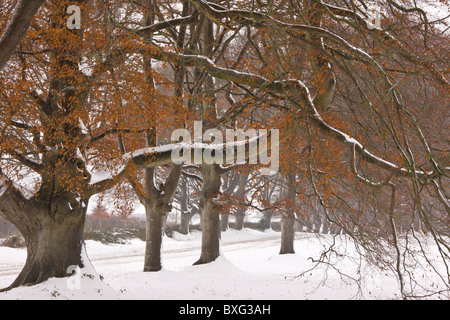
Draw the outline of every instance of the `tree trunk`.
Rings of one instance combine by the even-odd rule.
[[[331,223],[329,230],[330,234],[339,234],[341,232],[342,228],[342,227],[334,223]]]
[[[200,204],[202,220],[202,240],[201,255],[199,259],[195,264],[202,264],[209,263],[216,260],[220,254],[220,238],[221,234],[220,211],[220,206],[215,202],[215,198],[219,195],[221,184],[221,176],[218,170],[219,164],[209,164],[203,163],[201,166],[201,173],[203,181],[201,197],[200,198]],[[201,99],[202,115],[202,121],[208,124],[216,120],[217,118],[216,95],[215,82],[212,76],[208,75],[203,80],[203,90]],[[206,57],[212,57],[214,51],[215,35],[213,22],[206,18],[202,25],[203,46],[202,54]]]
[[[160,189],[156,187],[154,183],[155,179],[155,173],[153,169],[148,169],[144,170],[144,188],[146,196],[140,198],[141,203],[143,204],[146,212],[146,245],[144,267],[144,272],[151,272],[158,271],[162,269],[161,257],[162,241],[164,233],[164,228],[167,215],[171,212],[173,199],[181,173],[182,165],[172,165],[168,176],[165,182]],[[152,145],[148,140],[146,145]]]
[[[310,42],[311,44],[308,49],[308,54],[313,72],[314,78],[314,84],[316,95],[314,99],[314,104],[320,112],[328,109],[333,101],[336,88],[336,77],[329,58],[325,55],[323,50],[325,49],[323,41],[321,37],[318,37],[308,32],[305,35],[306,40]],[[317,6],[314,1],[307,5],[307,12],[309,16],[309,21],[312,26],[317,27],[322,27],[322,18],[325,14],[325,10],[321,6]]]
[[[185,235],[189,234],[190,230],[190,222],[193,215],[191,212],[182,212],[180,218],[179,234],[180,233]]]
[[[179,232],[185,235],[189,234],[190,230],[189,231],[190,221],[194,214],[193,214],[192,210],[188,210],[188,200],[189,202],[188,193],[189,191],[187,178],[182,176],[181,175],[180,182],[180,207],[181,211],[180,220]]]
[[[326,234],[328,234],[330,230],[330,223],[327,218],[325,214],[322,213],[321,215],[322,227],[321,233]]]
[[[222,214],[221,217],[221,231],[224,232],[229,229],[229,214]]]
[[[271,210],[267,210],[264,212],[264,216],[263,225],[264,230],[271,229],[271,222],[273,214],[273,211]]]
[[[57,214],[52,214],[42,209],[35,209],[40,212],[34,217],[23,221],[18,227],[25,239],[27,247],[27,259],[24,267],[19,275],[7,290],[20,286],[37,284],[45,281],[53,277],[69,277],[68,268],[72,266],[84,267],[83,262],[81,257],[86,209],[81,207],[70,210],[68,203],[59,203]]]
[[[235,214],[236,223],[235,228],[237,230],[242,230],[244,228],[244,224],[245,212],[246,211],[240,210]]]
[[[203,185],[200,203],[200,206],[202,210],[202,243],[200,259],[194,265],[209,263],[217,259],[220,254],[220,238],[221,234],[220,211],[220,206],[214,202],[214,199],[219,193],[221,182],[221,176],[216,170],[216,165],[203,165],[201,170],[203,179]]]
[[[164,224],[166,216],[167,211],[153,204],[145,204],[146,216],[146,247],[145,251],[144,272],[151,272],[160,271],[162,268],[161,258],[161,254]]]
[[[289,213],[284,215],[283,215],[281,223],[281,245],[280,254],[291,254],[295,253],[294,248],[295,229],[294,228],[295,221],[296,221],[293,213]]]
[[[220,239],[221,235],[220,222],[220,217],[219,213],[218,206],[210,202],[208,202],[204,208],[202,216],[203,217],[202,226],[202,238],[201,255],[199,260],[194,265],[209,263],[215,261],[219,257],[220,253]]]

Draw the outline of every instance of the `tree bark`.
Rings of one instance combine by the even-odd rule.
[[[295,228],[294,230],[295,220],[294,213],[292,212],[293,213],[288,213],[283,215],[282,217],[281,226],[281,243],[280,254],[291,254],[295,253],[294,248]]]
[[[179,234],[180,233],[185,235],[189,234],[190,230],[190,222],[193,215],[191,212],[182,212],[180,218]]]
[[[221,184],[221,175],[218,170],[218,164],[209,164],[203,163],[201,166],[201,173],[203,181],[202,190],[200,201],[200,206],[202,213],[202,238],[201,255],[198,261],[194,263],[195,265],[209,263],[216,260],[220,254],[220,238],[221,234],[220,211],[220,206],[213,200],[219,195]],[[207,75],[203,81],[202,114],[202,120],[207,124],[217,119],[216,99],[215,82],[211,75]],[[202,27],[202,32],[204,44],[203,53],[205,56],[212,57],[215,39],[214,34],[214,25],[209,19],[205,18]]]
[[[71,208],[68,202],[62,201],[55,201],[49,206],[42,206],[33,200],[33,204],[25,206],[28,212],[21,215],[27,219],[22,219],[19,224],[14,223],[21,232],[25,239],[27,247],[27,257],[26,262],[20,274],[15,280],[6,290],[26,285],[33,285],[43,282],[52,277],[68,277],[68,267],[73,266],[84,267],[81,255],[83,243],[84,225],[86,213],[86,207],[81,205],[76,208]]]
[[[146,246],[145,253],[144,272],[150,272],[159,271],[162,269],[161,254],[163,236],[163,232],[165,220],[168,211],[154,204],[150,203],[145,205],[146,215]]]
[[[209,263],[216,260],[220,254],[220,240],[221,234],[220,211],[220,206],[214,202],[214,198],[219,194],[221,183],[221,177],[216,168],[217,165],[214,164],[210,165],[202,165],[201,169],[203,180],[203,187],[200,202],[200,206],[202,210],[202,238],[201,255],[199,259],[194,265]]]
[[[284,193],[289,204],[288,208],[282,212],[281,227],[281,241],[280,254],[291,254],[295,253],[294,249],[295,227],[297,221],[296,217],[297,203],[296,194],[295,190],[297,181],[295,171],[288,171],[286,177]]]
[[[44,2],[44,0],[19,0],[15,7],[13,16],[10,22],[6,28],[0,39],[0,69],[1,71],[14,53],[17,47],[25,35],[36,13]]]
[[[172,165],[170,173],[165,183],[160,190],[154,184],[154,170],[145,170],[145,174],[144,187],[145,195],[141,201],[145,207],[146,215],[146,243],[144,267],[144,272],[152,272],[162,270],[161,256],[162,242],[164,231],[165,220],[167,215],[172,209],[171,205],[181,173],[181,165]]]
[[[239,210],[235,215],[236,222],[235,229],[238,230],[242,230],[244,228],[244,224],[245,212],[244,210]]]
[[[264,216],[263,225],[264,230],[271,229],[271,222],[273,214],[273,211],[271,210],[267,210],[264,212]]]
[[[321,217],[322,227],[321,233],[326,234],[328,234],[330,231],[330,223],[325,214],[320,214]]]
[[[228,230],[229,228],[229,214],[222,214],[221,217],[221,231],[224,232]]]
[[[193,217],[194,213],[192,210],[193,209],[189,210],[188,205],[188,193],[189,191],[187,178],[182,176],[180,179],[180,210],[181,208],[180,221],[179,232],[185,235],[189,234],[190,230],[189,230],[191,218]]]
[[[322,50],[325,50],[323,40],[321,37],[317,37],[308,32],[305,35],[307,40],[311,42],[309,49],[309,57],[314,76],[314,80],[315,93],[314,104],[319,111],[327,110],[330,106],[333,100],[336,88],[336,76],[333,70],[331,63],[326,55],[323,54]],[[314,2],[308,5],[309,22],[313,26],[318,27],[322,27],[322,17],[325,13],[324,10]]]

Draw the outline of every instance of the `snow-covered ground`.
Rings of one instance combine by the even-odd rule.
[[[140,240],[132,240],[126,245],[106,245],[93,241],[86,241],[86,250],[92,265],[81,270],[71,278],[51,279],[44,283],[30,287],[22,287],[0,294],[0,300],[7,299],[125,299],[178,300],[292,300],[317,299],[400,299],[398,282],[393,275],[376,269],[360,259],[351,240],[344,236],[338,236],[336,249],[346,254],[333,262],[333,267],[325,265],[309,270],[315,265],[310,258],[318,259],[323,250],[328,247],[332,240],[330,235],[322,236],[306,233],[297,233],[295,244],[296,254],[279,255],[280,234],[273,231],[262,232],[249,229],[240,231],[230,230],[222,234],[222,256],[216,261],[210,264],[195,266],[191,265],[199,258],[201,233],[194,232],[186,236],[176,233],[173,238],[164,237],[163,252],[163,270],[155,273],[142,273],[145,244]],[[20,271],[26,258],[26,250],[0,247],[0,287],[6,287],[13,281]],[[449,300],[450,296],[448,292],[429,298]],[[417,277],[426,279],[429,275],[424,271]]]

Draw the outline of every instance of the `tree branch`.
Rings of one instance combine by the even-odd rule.
[[[5,30],[0,39],[0,70],[2,70],[25,35],[31,22],[41,6],[44,2],[44,0],[19,0],[16,5],[12,18]]]
[[[322,119],[315,106],[310,95],[309,90],[304,83],[299,80],[292,79],[280,81],[271,81],[261,76],[256,75],[219,67],[206,57],[194,55],[187,55],[165,52],[160,49],[155,51],[154,59],[167,60],[179,63],[193,63],[198,67],[203,69],[213,76],[217,78],[234,82],[263,90],[267,92],[283,94],[294,102],[298,109],[293,110],[294,116],[298,119],[302,118],[304,113],[298,106],[302,106],[306,108],[308,116],[316,127],[320,129],[325,135],[345,145],[354,145],[357,153],[367,162],[373,164],[381,168],[392,172],[395,171],[396,175],[405,176],[410,175],[413,171],[402,168],[371,153],[358,141],[345,133],[331,126]],[[415,173],[419,176],[431,178],[441,173],[434,171],[428,173],[416,170]]]

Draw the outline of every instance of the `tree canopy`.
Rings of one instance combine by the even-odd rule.
[[[403,296],[411,294],[408,258],[416,255],[429,259],[419,232],[433,240],[444,267],[435,269],[448,287],[450,283],[449,126],[449,18],[442,13],[450,4],[442,0],[431,10],[417,1],[290,0],[250,1],[160,0],[116,1],[103,0],[8,1],[1,3],[0,37],[0,215],[14,223],[25,236],[28,248],[27,266],[12,286],[43,281],[50,276],[64,276],[68,265],[81,264],[79,250],[87,203],[92,196],[114,187],[130,185],[141,201],[163,215],[170,211],[180,176],[201,181],[203,187],[198,208],[211,213],[213,226],[232,200],[218,201],[224,174],[245,166],[247,176],[260,176],[261,165],[227,166],[223,163],[196,167],[201,176],[173,164],[171,133],[180,127],[192,131],[194,121],[203,121],[204,129],[279,129],[279,172],[288,189],[277,209],[284,216],[301,220],[317,214],[346,234],[353,237],[372,261],[397,273]],[[264,198],[264,191],[255,184],[247,190],[229,190],[245,203],[248,196]],[[81,28],[68,28],[68,6],[80,7]],[[58,266],[50,267],[48,257],[72,247],[75,242],[75,255],[62,257]],[[218,253],[205,247],[199,262],[214,260]],[[154,170],[163,167],[167,169],[164,181],[157,183]],[[71,244],[58,243],[57,236],[69,231]],[[54,244],[44,248],[43,239]],[[54,231],[42,236],[44,228]],[[204,237],[205,244],[216,240]]]

